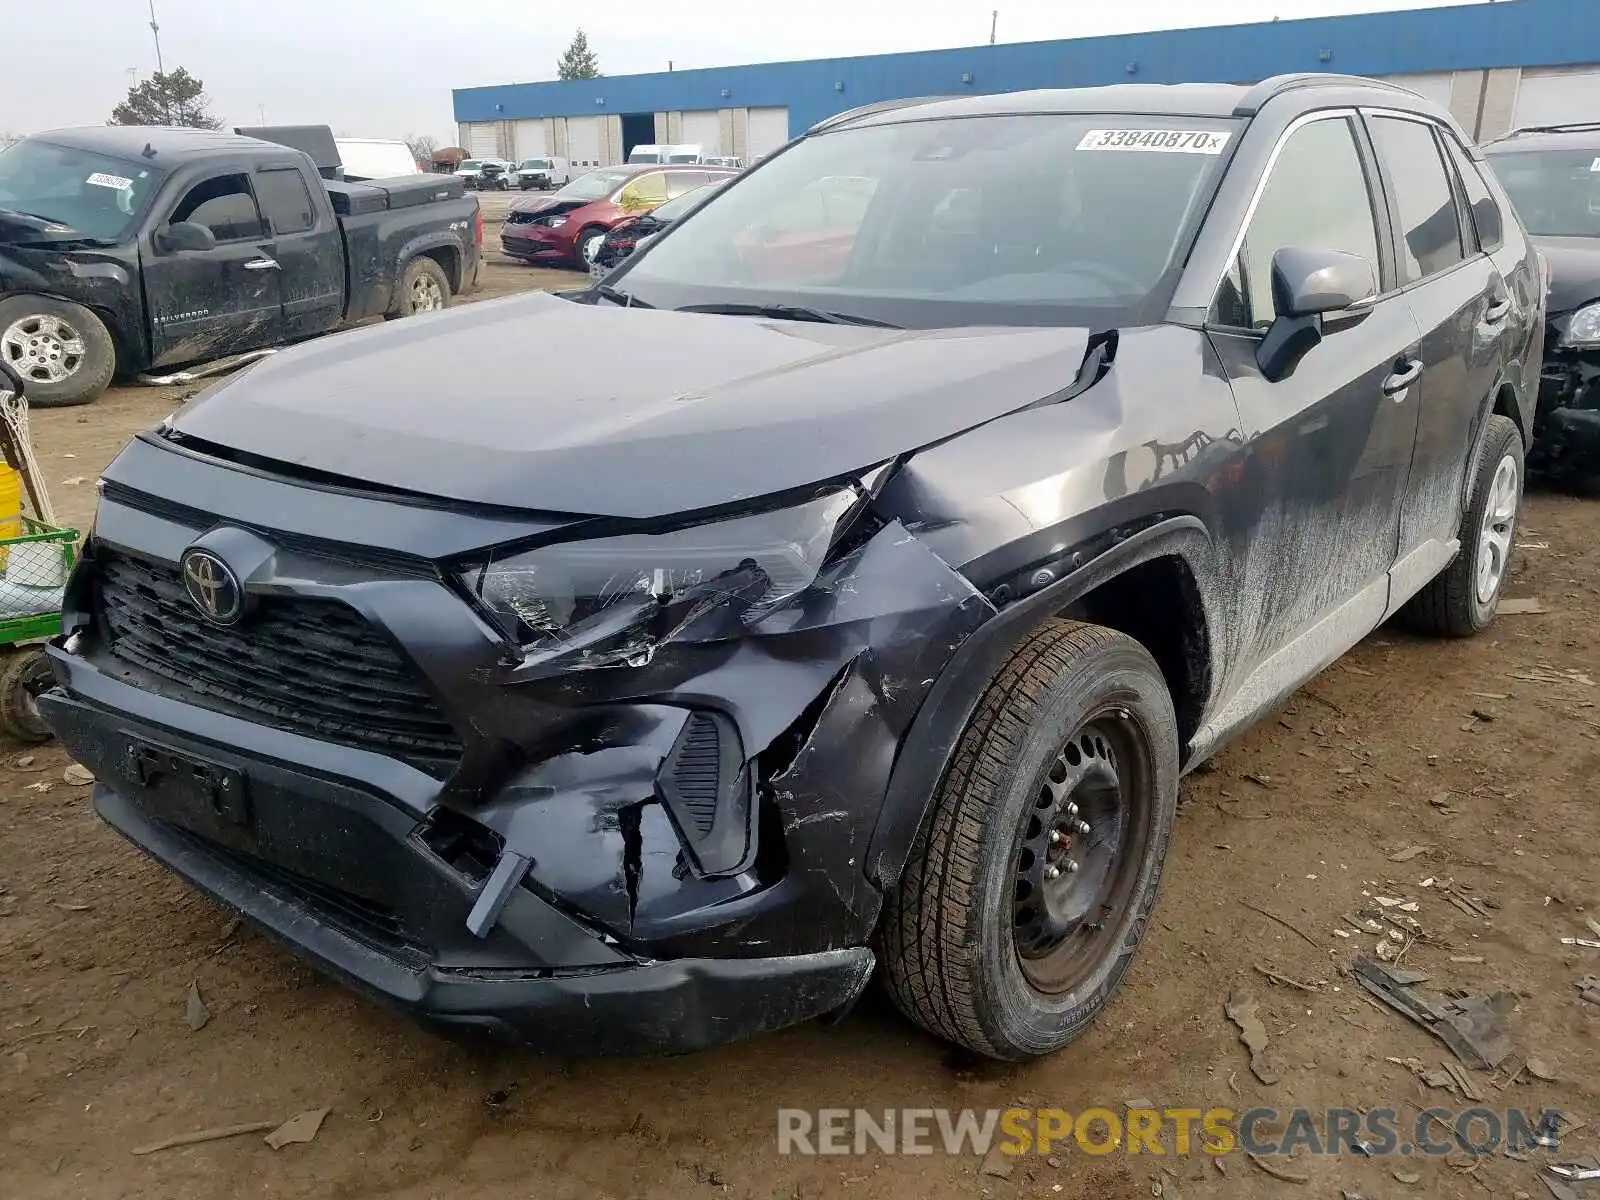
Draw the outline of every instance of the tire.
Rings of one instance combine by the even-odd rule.
[[[385,315],[389,320],[410,316],[420,312],[441,310],[450,306],[452,295],[448,278],[442,267],[432,258],[420,256],[408,263],[403,272],[394,306]]]
[[[1494,413],[1487,419],[1473,469],[1472,485],[1459,534],[1461,549],[1454,560],[1403,608],[1405,621],[1420,632],[1443,637],[1470,637],[1482,633],[1493,622],[1514,551],[1517,521],[1526,476],[1524,450],[1520,432],[1510,419]]]
[[[97,315],[80,305],[43,296],[21,295],[0,301],[0,358],[23,379],[29,404],[43,408],[78,406],[89,403],[103,393],[113,378],[117,358],[111,335]]]
[[[581,269],[586,270],[592,265],[606,234],[605,230],[598,227],[589,227],[581,231],[574,243],[574,252],[577,263]]]
[[[1142,940],[1156,896],[1177,807],[1179,740],[1171,697],[1156,663],[1138,642],[1107,628],[1054,619],[1025,639],[991,681],[960,741],[899,881],[887,899],[879,939],[887,988],[898,1007],[924,1029],[986,1057],[1016,1061],[1052,1053],[1080,1035],[1107,1005]],[[1071,907],[1104,919],[1071,924]]]
[[[36,697],[54,685],[53,672],[42,650],[36,647],[8,652],[0,669],[0,731],[17,741],[36,745],[51,739],[52,733],[41,717],[36,702]]]

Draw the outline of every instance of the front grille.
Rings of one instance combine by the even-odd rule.
[[[98,564],[98,609],[111,654],[204,699],[210,707],[291,732],[399,758],[443,779],[461,758],[462,744],[438,705],[390,643],[355,610],[339,602],[315,598],[266,596],[239,626],[223,628],[206,621],[189,601],[177,568],[122,555],[102,554]]]

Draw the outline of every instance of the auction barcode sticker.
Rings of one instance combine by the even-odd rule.
[[[103,187],[119,190],[125,190],[131,188],[133,180],[124,177],[98,172],[89,176],[85,182],[89,185]]]
[[[1077,146],[1077,150],[1106,150],[1140,152],[1220,154],[1226,146],[1231,136],[1229,132],[1160,129],[1095,129],[1087,132]]]

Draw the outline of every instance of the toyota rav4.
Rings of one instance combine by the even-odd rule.
[[[509,1032],[574,1053],[690,1049],[847,1009],[877,971],[910,1019],[978,1053],[1013,1060],[1055,1051],[1106,1006],[1150,924],[1182,776],[1390,616],[1448,637],[1478,634],[1493,620],[1514,542],[1544,326],[1543,270],[1500,186],[1446,112],[1411,92],[1361,79],[1297,75],[1252,86],[1127,86],[888,104],[828,120],[761,164],[586,293],[492,301],[294,349],[229,380],[130,444],[106,472],[97,522],[73,579],[43,712],[96,779],[96,810],[137,845],[331,972],[437,1022]],[[528,384],[527,345],[561,347]]]

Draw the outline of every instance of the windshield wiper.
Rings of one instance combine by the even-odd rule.
[[[889,322],[851,314],[832,312],[804,306],[779,304],[729,303],[708,303],[683,306],[676,311],[725,315],[763,316],[783,319],[895,329],[902,328]]]
[[[643,309],[651,309],[655,306],[637,299],[630,294],[605,284],[598,284],[592,290],[601,297],[623,307],[635,307]]]

